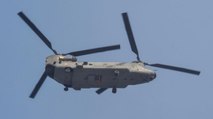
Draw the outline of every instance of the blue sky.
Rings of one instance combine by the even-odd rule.
[[[0,92],[1,96],[0,101],[0,118],[5,119],[18,118],[45,119],[43,118],[59,119],[75,118],[98,119],[112,119],[116,118],[123,119],[142,119],[140,118],[152,119],[156,118],[161,119],[213,119],[213,97],[212,93],[213,87],[212,72],[213,62],[212,48],[213,40],[213,20],[212,7],[213,1],[209,0],[133,0],[91,0],[87,1],[79,0],[62,0],[58,1],[46,0],[24,0],[20,1],[8,0],[0,0],[0,9],[1,17],[0,22],[0,39],[1,71]],[[79,61],[116,61],[129,62],[135,60],[136,56],[132,53],[129,45],[121,16],[121,12],[128,12],[141,59],[147,62],[154,63],[161,63],[191,68],[196,69],[201,71],[201,76],[196,76],[155,68],[151,68],[157,72],[157,78],[153,81],[149,83],[135,86],[130,86],[124,89],[118,89],[118,93],[114,96],[109,89],[101,95],[96,95],[95,89],[76,91],[71,89],[67,92],[63,91],[63,86],[48,78],[41,89],[36,98],[32,100],[28,97],[44,70],[44,63],[46,56],[53,54],[46,46],[17,15],[18,11],[23,11],[49,39],[56,50],[61,53],[66,53],[72,51],[117,44],[121,44],[121,50],[78,57]]]

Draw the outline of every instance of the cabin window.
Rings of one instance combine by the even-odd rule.
[[[69,73],[73,71],[73,69],[69,67],[65,67],[65,72]]]
[[[115,76],[119,76],[119,72],[120,74],[119,70],[115,70],[114,73]]]
[[[88,62],[83,62],[83,65],[88,65]]]

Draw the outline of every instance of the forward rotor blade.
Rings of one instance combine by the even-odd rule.
[[[42,85],[47,77],[47,76],[46,72],[44,72],[40,79],[34,88],[30,96],[30,98],[34,98]]]
[[[112,45],[114,46],[109,46],[97,48],[85,50],[72,52],[65,54],[62,55],[70,55],[77,56],[86,55],[94,53],[103,52],[113,50],[120,49],[120,45]]]
[[[130,45],[132,50],[137,56],[137,60],[140,61],[139,55],[135,41],[131,27],[130,22],[128,16],[128,14],[126,13],[122,13],[123,20],[125,27],[128,37]]]
[[[181,72],[188,73],[196,75],[199,75],[200,73],[200,71],[198,71],[190,69],[179,67],[167,65],[161,64],[151,64],[145,63],[143,64],[151,66],[161,68],[172,70],[173,70]]]
[[[103,93],[104,91],[108,89],[109,88],[101,88],[97,90],[96,93],[99,94]]]
[[[28,18],[23,12],[19,12],[18,14],[27,25],[35,32],[46,45],[56,54],[58,53],[52,48],[51,42],[41,33],[41,32]]]

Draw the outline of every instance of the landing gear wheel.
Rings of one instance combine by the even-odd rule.
[[[66,87],[65,86],[64,91],[68,91],[68,87]]]
[[[117,92],[117,88],[112,88],[112,93],[116,94],[115,93]]]

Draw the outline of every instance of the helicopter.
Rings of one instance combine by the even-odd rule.
[[[125,29],[127,33],[128,38],[131,48],[132,52],[136,54],[136,61],[128,62],[79,62],[76,57],[95,53],[104,52],[112,50],[116,50],[120,49],[120,45],[115,45],[96,48],[78,51],[71,52],[69,53],[61,54],[54,50],[51,43],[42,33],[30,19],[21,11],[18,15],[38,36],[47,46],[51,50],[52,50],[54,54],[47,57],[45,63],[45,69],[41,77],[38,82],[35,86],[29,97],[34,98],[40,89],[47,77],[49,77],[53,79],[64,86],[64,91],[68,91],[69,88],[72,88],[76,90],[80,90],[86,88],[98,88],[96,91],[97,94],[101,94],[108,89],[112,89],[112,93],[116,93],[118,88],[125,88],[129,85],[135,85],[140,84],[147,83],[151,81],[156,78],[156,72],[146,67],[147,66],[155,67],[187,73],[195,75],[199,75],[200,71],[193,70],[191,69],[174,66],[156,63],[154,64],[147,63],[140,60],[139,54],[133,34],[127,12],[121,13],[123,20]]]

